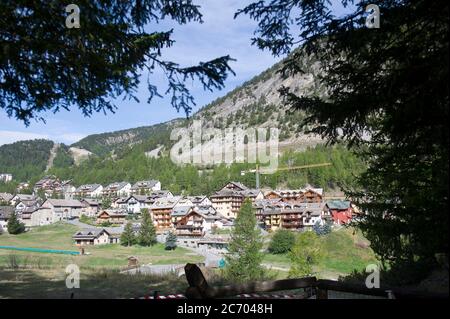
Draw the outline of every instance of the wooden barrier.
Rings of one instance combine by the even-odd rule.
[[[188,263],[185,267],[185,273],[189,285],[185,294],[188,299],[200,299],[223,298],[235,296],[243,294],[259,293],[297,289],[304,288],[310,288],[315,294],[317,299],[328,299],[328,295],[329,291],[336,291],[371,296],[383,297],[388,299],[405,298],[449,298],[448,294],[433,293],[402,288],[368,288],[364,285],[354,284],[330,280],[316,279],[316,277],[308,277],[304,278],[254,282],[218,287],[211,287],[207,282],[201,270],[197,265]],[[299,298],[307,298],[311,296],[304,292]]]

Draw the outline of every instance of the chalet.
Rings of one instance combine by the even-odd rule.
[[[183,206],[179,205],[181,206],[174,206],[171,213],[171,221],[173,225],[177,225],[176,224],[181,218],[185,216],[193,210],[195,208],[191,205],[187,206]]]
[[[130,195],[131,184],[127,182],[117,182],[107,185],[102,191],[102,196],[107,197],[126,197]]]
[[[35,194],[40,191],[44,192],[46,197],[55,196],[55,194],[62,197],[67,198],[71,198],[75,190],[75,187],[71,185],[71,180],[66,180],[62,181],[55,176],[46,176],[40,180],[34,185],[33,190]]]
[[[88,217],[96,217],[101,207],[101,203],[97,200],[90,198],[86,198],[80,200],[82,207],[80,215],[84,215]]]
[[[332,219],[335,224],[340,225],[346,224],[350,222],[353,217],[353,210],[350,201],[340,200],[332,200],[326,202],[326,207],[331,215]]]
[[[7,230],[7,224],[10,217],[13,213],[14,211],[14,207],[10,206],[0,206],[0,232],[2,231],[6,232]]]
[[[174,208],[180,199],[180,196],[170,197],[160,198],[156,200],[150,208],[152,218],[156,228],[156,232],[163,232],[172,229],[172,212]]]
[[[103,229],[94,228],[92,229],[87,229],[81,230],[76,232],[72,237],[75,242],[76,246],[97,245],[107,244],[111,243],[111,235],[107,230]]]
[[[175,232],[177,236],[182,237],[186,236],[188,237],[192,236],[197,237],[202,237],[205,233],[203,222],[204,224],[204,219],[202,215],[195,211],[190,211],[188,214],[180,218],[175,224]]]
[[[99,184],[84,184],[75,189],[74,194],[75,197],[82,198],[93,198],[100,197],[102,196],[103,186]]]
[[[160,191],[161,189],[161,185],[160,181],[154,180],[149,180],[147,181],[139,181],[134,184],[131,188],[130,190],[132,195],[133,194],[142,195],[149,194],[154,191]]]
[[[244,196],[239,192],[231,190],[221,190],[210,196],[213,207],[221,214],[227,218],[236,218],[237,215],[244,200]]]
[[[124,209],[130,214],[140,214],[142,209],[148,209],[150,208],[153,201],[150,199],[145,195],[132,195],[124,199],[122,199],[117,203],[119,208]]]
[[[259,225],[263,228],[269,230],[275,230],[279,228],[283,229],[296,230],[311,227],[317,223],[323,224],[325,219],[323,205],[320,203],[289,203],[279,200],[269,200],[257,201],[253,207],[257,207],[256,216]]]
[[[318,203],[322,202],[323,193],[323,189],[319,188],[315,188],[308,186],[304,189],[297,189],[289,190],[291,189],[283,190],[271,190],[265,193],[264,196],[265,199],[280,199],[286,202],[299,202],[314,203]]]
[[[99,224],[107,223],[116,224],[124,224],[126,220],[127,215],[128,215],[125,211],[108,209],[107,210],[103,210],[97,215],[97,219],[96,223]]]
[[[17,203],[14,207],[15,207],[15,210],[18,215],[19,218],[21,218],[23,212],[28,209],[31,208],[39,208],[41,203],[41,201],[37,199],[33,199],[35,200],[22,200],[18,202]]]
[[[34,201],[36,201],[38,198],[36,196],[28,194],[15,194],[10,201],[11,205],[12,205],[16,206],[19,202]]]
[[[227,220],[220,214],[211,206],[196,206],[195,208],[194,206],[194,211],[198,212],[202,217],[204,219],[203,224],[203,228],[205,232],[210,232],[214,229],[219,229],[224,227],[224,224],[228,223],[229,221]]]
[[[27,229],[33,226],[39,226],[39,224],[35,225],[32,225],[32,214],[38,211],[39,210],[39,206],[29,206],[31,207],[27,207],[17,216],[20,216],[20,219]],[[36,221],[36,217],[34,220]],[[40,220],[38,219],[37,219],[38,221]]]
[[[247,198],[253,202],[257,200],[265,198],[263,194],[260,190],[250,189],[244,185],[238,182],[229,182],[217,192],[210,196],[211,201],[214,208],[222,215],[227,218],[236,218],[238,212],[243,202]]]

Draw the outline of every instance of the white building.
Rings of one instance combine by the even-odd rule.
[[[127,182],[116,182],[108,185],[104,188],[102,192],[102,196],[111,197],[126,197],[130,195],[131,189],[131,184]]]
[[[101,197],[103,189],[103,186],[99,184],[85,184],[80,186],[74,191],[74,195],[77,197],[84,198],[86,197],[90,198]]]
[[[12,181],[12,174],[11,174],[4,173],[0,174],[0,181],[5,182],[5,183],[8,182]]]

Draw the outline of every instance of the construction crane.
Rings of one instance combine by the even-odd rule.
[[[328,166],[332,165],[332,163],[326,162],[327,163],[323,163],[311,164],[298,166],[282,167],[275,170],[277,171],[291,170],[300,169],[312,168]],[[264,173],[265,171],[269,172],[273,172],[272,171],[261,169],[257,163],[255,169],[245,170],[240,172],[243,177],[246,173],[255,173],[256,175],[256,189],[260,189],[260,173]]]

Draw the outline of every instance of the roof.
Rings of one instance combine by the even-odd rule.
[[[132,195],[125,199],[126,203],[127,202],[132,198],[136,199],[139,202],[146,202],[148,200],[148,196],[144,195]]]
[[[350,208],[350,201],[334,200],[330,201],[327,201],[326,205],[327,205],[329,209],[338,210],[345,210],[349,208]]]
[[[181,198],[180,196],[177,196],[173,197],[166,197],[158,198],[153,204],[150,208],[152,209],[156,209],[173,208]]]
[[[81,201],[86,203],[91,206],[99,206],[100,204],[100,202],[98,200],[86,198],[87,199],[82,199]]]
[[[99,216],[104,213],[106,213],[111,217],[118,217],[125,216],[129,215],[124,211],[120,210],[109,209],[107,209],[99,212],[97,216]]]
[[[48,202],[52,205],[56,207],[83,207],[83,205],[79,200],[63,199],[47,199],[46,202]]]
[[[85,184],[80,186],[74,191],[79,192],[91,192],[96,190],[97,189],[103,185],[97,184]]]
[[[9,193],[0,193],[0,200],[2,200],[8,202],[15,196]]]
[[[243,184],[239,182],[230,181],[232,182],[228,182],[222,189],[227,188],[226,186],[230,185],[228,184],[233,184],[233,185],[241,190],[245,190],[249,188]]]
[[[180,217],[184,216],[188,213],[189,213],[192,208],[192,206],[178,206],[174,207],[172,212],[171,215],[171,216],[176,217]]]
[[[115,182],[106,186],[103,190],[104,191],[114,191],[119,190],[125,187],[125,186],[129,184],[128,182]]]
[[[14,207],[10,206],[0,206],[0,220],[4,220],[9,219],[9,218],[14,211]]]
[[[102,234],[104,233],[110,234],[106,229],[93,228],[91,229],[84,229],[76,232],[72,237],[74,239],[91,239],[96,238]]]
[[[133,190],[139,189],[142,188],[150,188],[155,186],[159,181],[157,180],[148,180],[146,181],[139,181],[134,184],[131,188]]]
[[[17,194],[13,197],[18,197],[20,201],[29,200],[34,200],[37,198],[33,195],[27,194]]]

